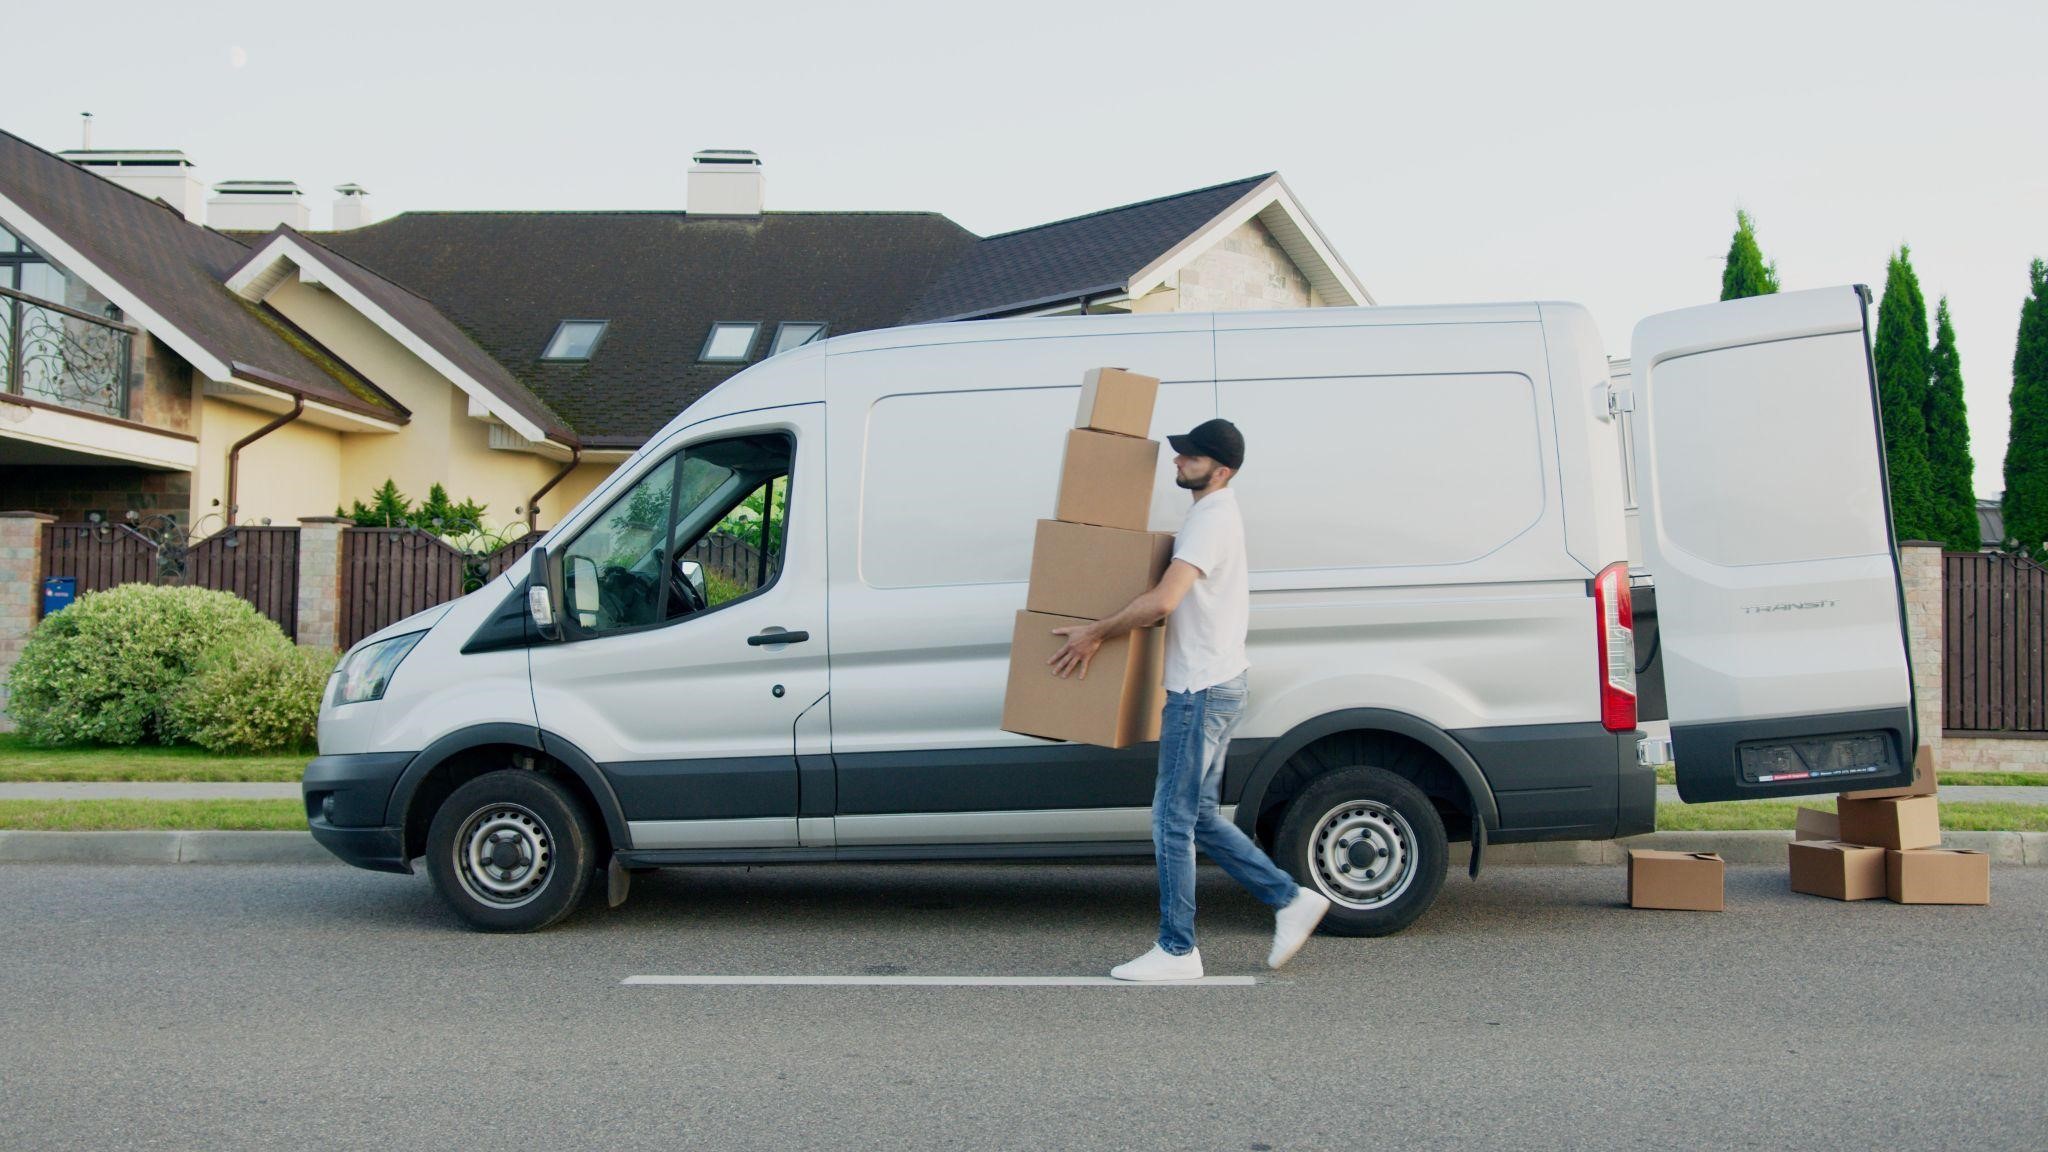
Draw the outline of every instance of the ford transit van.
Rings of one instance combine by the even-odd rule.
[[[676,417],[538,542],[526,568],[364,639],[331,677],[303,790],[312,834],[351,864],[404,873],[420,858],[448,903],[479,929],[531,931],[572,911],[595,879],[620,900],[632,872],[680,864],[1147,856],[1156,745],[1106,751],[999,730],[1013,614],[1023,605],[1034,521],[1052,509],[1060,449],[1085,369],[1114,364],[1160,378],[1154,438],[1222,415],[1244,430],[1248,458],[1236,480],[1252,570],[1250,703],[1228,756],[1223,798],[1234,820],[1299,879],[1331,898],[1328,932],[1397,932],[1428,908],[1446,875],[1449,841],[1470,841],[1474,877],[1490,843],[1613,838],[1654,828],[1656,764],[1673,762],[1685,801],[1787,796],[1907,783],[1918,737],[1869,338],[1867,290],[1843,287],[1712,304],[1643,320],[1619,382],[1586,310],[1554,303],[1014,319],[863,331],[771,357],[728,380]],[[1162,460],[1150,528],[1173,532],[1189,504]],[[1648,698],[1668,708],[1669,743],[1641,731]],[[746,542],[712,529],[753,506]],[[1641,555],[1630,580],[1629,506],[1638,511]]]

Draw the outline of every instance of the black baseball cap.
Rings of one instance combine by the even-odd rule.
[[[1241,468],[1244,455],[1244,439],[1237,427],[1228,420],[1218,418],[1203,422],[1184,435],[1171,435],[1166,439],[1178,454],[1209,457],[1219,464],[1235,470]]]

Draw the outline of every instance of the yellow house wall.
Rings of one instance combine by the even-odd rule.
[[[300,420],[279,428],[246,447],[241,453],[238,484],[239,523],[256,524],[266,517],[280,525],[294,525],[301,516],[332,515],[340,497],[342,435]],[[198,461],[192,476],[192,516],[204,532],[223,525],[228,504],[228,454],[236,441],[275,419],[277,415],[214,397],[204,397],[199,406]]]
[[[618,463],[581,463],[542,500],[542,526],[552,525],[564,516],[618,467]]]
[[[526,453],[490,449],[488,424],[467,415],[468,399],[463,391],[351,307],[323,289],[302,284],[294,277],[279,285],[266,300],[411,412],[411,421],[395,434],[350,433],[343,436],[338,480],[344,503],[367,499],[388,477],[412,501],[423,499],[433,483],[443,484],[453,500],[473,499],[486,506],[486,522],[495,529],[523,521],[527,499],[561,468],[563,463]],[[568,506],[551,496],[543,502],[540,524],[545,527]]]

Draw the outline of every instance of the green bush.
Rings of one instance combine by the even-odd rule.
[[[320,649],[266,643],[252,650],[214,652],[170,699],[168,713],[169,727],[182,738],[219,754],[287,751],[312,748],[321,693],[337,658],[334,653]]]
[[[168,703],[211,652],[291,647],[281,630],[246,601],[225,591],[132,584],[85,595],[42,621],[28,636],[10,676],[11,698],[8,709],[25,738],[37,745],[88,743],[124,745],[150,741],[172,744],[180,735],[167,719]]]

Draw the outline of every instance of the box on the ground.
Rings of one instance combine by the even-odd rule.
[[[1834,841],[1840,839],[1839,816],[1835,813],[1823,810],[1802,807],[1795,811],[1794,841]]]
[[[1120,368],[1089,369],[1084,375],[1075,427],[1143,439],[1148,436],[1160,381],[1156,378],[1133,373]]]
[[[1937,790],[1936,775],[1932,748],[1922,745],[1917,750],[1914,760],[1914,777],[1912,783],[1906,786],[1886,789],[1874,789],[1843,792],[1842,796],[1855,799],[1882,799],[1934,795]]]
[[[1056,520],[1143,532],[1146,528],[1157,474],[1159,442],[1085,429],[1074,429],[1067,434],[1054,516]]]
[[[1933,795],[1890,799],[1855,799],[1843,794],[1838,800],[1839,839],[1855,844],[1902,850],[1937,847],[1940,843],[1938,801]]]
[[[1634,908],[1719,911],[1723,909],[1725,863],[1717,853],[1692,853],[1630,848],[1628,855],[1628,904]]]
[[[1978,851],[1939,849],[1887,851],[1887,894],[1892,901],[1904,904],[1957,904],[1984,905],[1989,903],[1990,871],[1988,854]]]
[[[1091,660],[1085,679],[1077,674],[1061,679],[1046,662],[1064,646],[1065,639],[1051,634],[1054,628],[1088,623],[1082,619],[1019,610],[1016,616],[1001,728],[1014,733],[1116,748],[1158,739],[1163,705],[1164,629],[1158,627],[1144,628],[1105,642]]]
[[[1791,891],[1850,901],[1880,898],[1887,894],[1886,857],[1888,850],[1836,841],[1815,842],[1795,841],[1787,846]]]
[[[1157,585],[1171,559],[1174,536],[1169,533],[1138,532],[1041,519],[1036,526],[1026,603],[1027,611],[1100,620],[1123,610],[1133,599]]]

